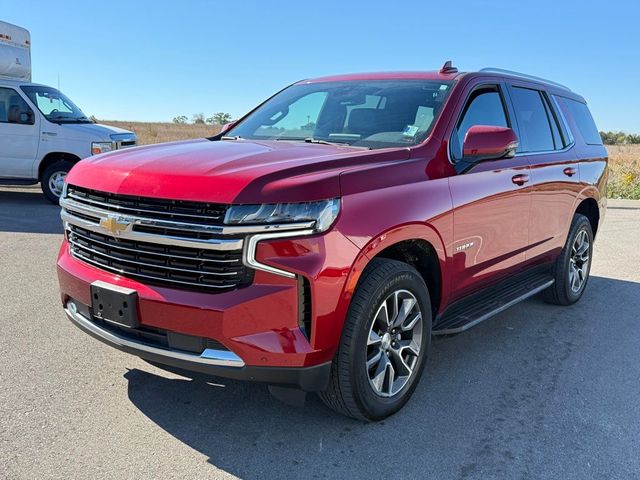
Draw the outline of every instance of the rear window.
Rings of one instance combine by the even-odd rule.
[[[586,144],[593,145],[602,145],[602,140],[594,121],[586,104],[568,98],[564,98],[566,104]]]

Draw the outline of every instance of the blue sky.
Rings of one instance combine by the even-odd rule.
[[[59,77],[61,89],[86,112],[102,119],[168,121],[176,115],[211,114],[223,110],[237,117],[279,89],[295,80],[328,74],[365,71],[424,70],[436,69],[448,58],[462,70],[474,70],[491,65],[546,77],[566,84],[587,98],[599,128],[640,132],[640,4],[639,0],[581,1],[451,1],[409,0],[225,1],[133,1],[1,0],[0,19],[26,27],[31,31],[34,81],[57,86]]]

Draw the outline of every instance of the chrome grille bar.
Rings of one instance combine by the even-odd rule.
[[[218,263],[240,263],[241,259],[213,259],[193,256],[193,257],[165,253],[153,251],[154,252],[144,252],[150,255],[157,255],[162,257],[173,258],[195,261]],[[102,245],[111,248],[128,251],[136,253],[140,253],[139,249],[132,248],[123,246],[119,243],[109,243],[89,237],[80,233],[76,230],[71,231],[67,230],[74,236],[80,237],[88,241]]]
[[[98,267],[126,277],[128,276],[145,278],[151,280],[163,280],[169,283],[175,283],[182,285],[213,288],[226,289],[237,286],[237,284],[228,284],[222,285],[208,284],[204,285],[199,283],[179,280],[160,279],[157,277],[149,275],[137,273],[130,273],[95,261],[83,255],[77,255],[76,258],[80,258],[83,261]]]
[[[112,209],[118,212],[123,211],[121,212],[137,214],[140,212],[161,215],[178,215],[174,212],[144,209],[142,208],[135,208],[103,202],[85,197],[81,197],[72,192],[70,192],[67,197],[77,201],[86,203],[107,209]],[[188,217],[198,219],[219,221],[223,218],[220,216],[192,215],[193,214],[180,213],[179,216],[184,217]]]
[[[80,244],[70,238],[69,243],[74,247],[88,251],[94,255],[108,258],[120,262],[154,268],[161,268],[172,271],[176,271],[193,273],[194,270],[180,268],[163,265],[156,265],[139,261],[138,260],[134,261],[127,259],[103,253]],[[238,275],[237,272],[216,272],[198,271],[199,274],[204,275],[208,275],[229,276]]]

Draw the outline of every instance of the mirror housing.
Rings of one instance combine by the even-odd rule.
[[[475,125],[468,130],[465,136],[463,146],[463,157],[466,159],[472,159],[476,161],[483,160],[507,158],[512,158],[514,155],[519,142],[516,134],[511,128],[482,125]]]
[[[222,126],[220,132],[217,134],[223,134],[232,128],[237,122],[238,121],[233,121],[228,123],[227,123]]]
[[[19,123],[22,124],[33,124],[34,122],[33,113],[29,111],[22,111],[24,112],[20,112],[19,119]]]

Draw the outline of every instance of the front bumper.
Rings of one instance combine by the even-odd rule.
[[[293,272],[296,278],[289,278],[257,270],[251,285],[229,291],[210,293],[175,289],[149,285],[137,280],[111,273],[76,259],[70,254],[67,240],[63,241],[58,258],[58,274],[62,303],[70,319],[82,330],[105,343],[154,363],[215,376],[256,381],[277,385],[297,387],[307,391],[321,390],[326,386],[331,361],[338,345],[347,304],[344,293],[348,271],[358,249],[341,234],[332,231],[326,235],[260,242],[257,257],[264,263]],[[138,317],[141,327],[184,336],[199,337],[205,341],[217,342],[221,351],[203,350],[185,352],[173,345],[160,348],[119,336],[100,327],[98,320],[90,318],[87,308],[91,303],[91,284],[97,281],[135,290],[138,298]],[[300,329],[301,277],[306,279],[311,307],[311,329]],[[73,309],[70,302],[75,302],[84,307]]]
[[[127,353],[133,354],[150,362],[182,370],[208,375],[233,379],[254,381],[289,387],[295,387],[307,392],[324,390],[328,384],[331,366],[331,362],[304,368],[270,367],[258,367],[246,366],[240,357],[232,352],[226,350],[206,349],[199,355],[175,350],[160,348],[141,341],[136,341],[103,328],[82,313],[74,300],[70,299],[65,306],[65,312],[70,320],[81,330],[104,343]]]

